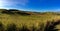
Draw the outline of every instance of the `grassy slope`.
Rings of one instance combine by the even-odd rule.
[[[21,24],[27,24],[25,25],[30,26],[34,24],[36,26],[38,26],[38,23],[43,23],[41,22],[46,23],[46,21],[50,21],[54,19],[55,20],[56,20],[60,19],[60,15],[56,15],[51,13],[47,13],[42,15],[41,14],[37,14],[28,16],[23,16],[15,14],[17,15],[15,15],[3,14],[2,14],[0,10],[0,21],[5,25],[9,24],[10,23],[16,23],[18,25],[16,26],[21,26]]]

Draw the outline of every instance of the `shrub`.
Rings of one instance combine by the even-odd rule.
[[[26,27],[28,26],[24,25],[18,30],[21,31],[31,31]]]
[[[37,29],[34,25],[34,23],[32,27],[31,26],[31,31],[37,31]]]
[[[44,27],[44,23],[43,23],[38,26],[40,26],[38,30],[39,31],[43,31]]]
[[[8,25],[7,26],[7,31],[16,31],[17,29],[16,25],[14,24],[10,24]]]
[[[54,21],[50,22],[47,22],[46,26],[44,30],[45,31],[58,31],[58,29],[55,29],[55,26],[59,24],[60,24],[60,20],[59,20],[55,22]]]
[[[4,28],[3,24],[0,22],[0,31],[5,31]]]

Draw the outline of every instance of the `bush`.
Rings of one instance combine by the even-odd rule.
[[[9,24],[7,27],[7,31],[17,31],[17,28],[15,24]]]
[[[5,31],[4,28],[3,24],[0,22],[0,31]]]
[[[1,12],[4,14],[14,14],[14,13],[8,10],[6,10]]]
[[[37,31],[37,29],[34,25],[34,23],[32,27],[31,26],[31,31]]]
[[[51,21],[53,22],[47,22],[46,26],[44,30],[45,31],[58,31],[58,29],[55,29],[55,26],[59,24],[60,24],[60,20],[55,21],[57,22]]]
[[[23,24],[22,28],[19,29],[19,31],[30,31],[25,24],[24,26]]]
[[[38,26],[40,26],[38,30],[39,31],[43,31],[44,27],[44,23],[43,23]]]

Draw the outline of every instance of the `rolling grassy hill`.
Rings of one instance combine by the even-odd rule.
[[[20,24],[23,24],[24,26],[24,24],[28,26],[26,27],[29,27],[33,25],[36,27],[40,26],[39,25],[39,24],[44,23],[45,25],[47,21],[51,21],[54,20],[55,21],[60,19],[60,14],[55,12],[40,12],[42,13],[38,12],[32,12],[24,11],[13,9],[8,10],[4,9],[0,9],[0,21],[5,25],[3,26],[7,26],[7,24],[14,23],[18,26],[16,27],[21,27],[22,25]]]

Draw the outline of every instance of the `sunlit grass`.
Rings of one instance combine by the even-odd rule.
[[[44,24],[44,27],[46,25],[47,21],[54,21],[52,20],[56,21],[60,19],[60,15],[52,14],[49,13],[41,15],[42,14],[38,14],[26,16],[15,14],[16,15],[12,14],[14,15],[0,13],[0,21],[5,25],[3,26],[7,27],[7,24],[12,24],[10,23],[14,24],[12,23],[16,24],[17,27],[22,27],[24,24],[27,25],[27,26],[30,30],[30,27],[34,25],[36,28],[39,28],[39,25]]]

